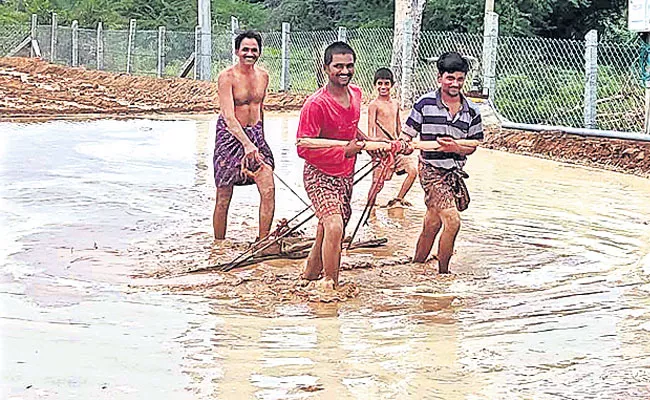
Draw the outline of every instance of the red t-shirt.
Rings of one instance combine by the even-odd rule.
[[[350,96],[350,106],[345,108],[335,100],[331,94],[323,87],[309,97],[302,107],[298,127],[297,138],[324,138],[349,141],[357,137],[357,128],[360,117],[361,101],[362,94],[359,86],[348,85]],[[336,176],[348,176],[353,174],[356,157],[345,158],[344,147],[337,146],[332,148],[324,149],[311,149],[298,147],[298,155],[308,163],[327,175]]]

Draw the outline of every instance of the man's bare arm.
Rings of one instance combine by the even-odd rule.
[[[377,108],[376,104],[372,103],[368,108],[368,135],[372,137],[374,137],[378,136],[377,133],[377,126],[376,122],[377,114]]]
[[[395,131],[394,131],[396,136],[399,136],[398,133],[401,132],[401,125],[400,108],[399,104],[397,104],[396,115],[396,124]]]
[[[463,140],[463,144],[459,144],[459,150],[460,150],[459,154],[464,155],[469,155],[475,152],[478,147],[479,147],[480,143],[478,140]]]
[[[231,77],[226,73],[221,73],[218,78],[218,93],[220,109],[227,125],[228,129],[243,146],[246,154],[256,150],[256,146],[252,142],[247,136],[235,115],[235,111],[233,93],[233,87]]]
[[[468,155],[473,153],[479,145],[481,143],[477,140],[466,140],[458,141],[448,137],[442,137],[437,140],[441,146],[439,151],[446,152],[456,153],[462,155]]]
[[[264,79],[264,95],[262,99],[262,101],[260,105],[260,119],[262,122],[262,127],[264,123],[264,103],[266,96],[268,88],[269,80],[269,76],[267,72],[266,71],[262,71]]]

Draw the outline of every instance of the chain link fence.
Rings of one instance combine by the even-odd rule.
[[[496,63],[496,90],[490,95],[500,114],[512,122],[579,127],[585,126],[585,41],[501,36],[498,40]],[[639,78],[639,56],[641,43],[598,42],[597,49],[596,126],[600,129],[641,131],[644,119],[644,89]],[[441,53],[456,50],[468,58],[471,66],[464,90],[481,90],[483,86],[483,35],[426,31],[421,33],[410,90],[416,97],[436,88],[438,71],[435,62]],[[195,51],[195,32],[165,31],[162,54],[158,54],[159,31],[136,30],[131,50],[131,74],[157,76],[159,59],[163,61],[162,77],[178,76],[182,66]],[[325,84],[326,78],[322,70],[322,58],[325,47],[338,39],[338,31],[305,31],[289,33],[289,91],[309,93]],[[79,65],[93,70],[100,64],[104,71],[126,73],[129,36],[128,30],[104,30],[100,36],[96,29],[77,29]],[[355,81],[369,96],[374,92],[373,81],[375,71],[381,67],[390,67],[393,48],[393,31],[389,29],[356,29],[347,31],[346,39],[358,54]],[[35,31],[43,58],[60,64],[73,65],[73,30],[69,27],[58,25],[55,34],[55,53],[52,59],[52,26],[40,24]],[[270,92],[281,90],[282,52],[282,32],[262,32],[263,50],[259,63],[270,73]],[[219,72],[233,63],[232,47],[233,35],[223,24],[212,33],[212,76],[215,80]],[[29,25],[0,25],[0,55],[6,54],[30,35]]]
[[[508,119],[514,122],[581,127],[583,123],[583,102],[585,75],[584,56],[584,42],[578,41],[531,38],[499,37],[497,61],[497,85],[494,101],[498,110]]]
[[[10,52],[24,40],[30,36],[30,30],[29,26],[25,25],[15,24],[9,25],[0,25],[0,56],[4,56]]]
[[[639,50],[641,46],[640,40],[632,43],[622,43],[604,42],[598,44],[598,79],[596,107],[597,114],[596,119],[598,128],[610,130],[637,131],[642,131],[645,112],[644,89],[640,83]]]
[[[585,88],[585,41],[535,38],[499,37],[497,67],[497,88],[493,98],[498,111],[508,120],[521,123],[579,127],[584,126]],[[603,130],[642,131],[644,118],[644,89],[640,82],[638,68],[640,43],[628,43],[600,42],[598,46],[597,73],[596,127]]]

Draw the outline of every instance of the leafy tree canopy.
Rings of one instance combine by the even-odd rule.
[[[290,22],[294,31],[334,29],[339,26],[351,28],[392,28],[393,20],[394,0],[210,0],[215,28],[228,29],[231,15],[237,16],[241,26],[263,30],[279,30],[281,22]],[[139,28],[153,29],[161,25],[171,29],[191,31],[197,20],[197,0],[0,0],[0,23],[28,22],[31,14],[37,14],[40,21],[49,22],[51,13],[56,11],[62,24],[67,24],[76,19],[82,27],[94,27],[100,21],[108,28],[125,27],[131,17],[137,19]],[[631,36],[626,28],[627,14],[627,0],[495,0],[495,10],[500,16],[500,30],[502,34],[567,38],[583,38],[585,33],[591,29],[597,29],[602,37],[617,38]],[[423,29],[477,33],[481,32],[485,0],[427,0],[423,20]]]

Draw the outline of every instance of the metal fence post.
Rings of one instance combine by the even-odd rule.
[[[487,12],[484,17],[484,25],[483,48],[482,56],[483,76],[483,94],[490,96],[493,100],[496,95],[496,66],[498,47],[499,15],[493,12]]]
[[[79,64],[79,57],[78,34],[78,21],[74,20],[71,27],[71,31],[72,39],[71,37],[72,45],[72,56],[71,65],[76,68]]]
[[[231,39],[232,63],[235,64],[238,62],[238,59],[235,48],[235,39],[238,34],[239,28],[239,23],[237,18],[233,16],[231,16]]]
[[[411,89],[413,67],[413,51],[412,47],[413,41],[413,22],[411,18],[404,21],[402,45],[402,61],[401,92],[401,107],[406,109],[411,100],[412,87]]]
[[[135,32],[136,26],[136,22],[135,18],[130,20],[128,38],[127,52],[126,69],[126,73],[130,75],[132,69],[131,62],[133,49]]]
[[[645,91],[644,96],[645,101],[644,106],[645,111],[644,116],[643,133],[650,136],[650,81],[644,80]],[[650,44],[650,33],[645,32],[641,34],[641,38],[646,46]]]
[[[598,74],[597,63],[598,39],[597,30],[590,30],[585,37],[585,79],[584,102],[584,124],[585,128],[596,128],[596,114],[597,86],[597,78]]]
[[[165,54],[164,50],[165,34],[165,27],[161,25],[158,29],[158,47],[157,70],[157,77],[161,78],[163,76],[165,64]]]
[[[338,30],[338,41],[347,42],[347,28],[345,27],[339,27]]]
[[[56,13],[52,13],[51,30],[50,53],[50,62],[54,63],[56,59],[57,38],[58,30],[58,18]]]
[[[103,70],[104,66],[103,63],[104,53],[103,30],[103,26],[102,22],[98,22],[97,28],[96,41],[96,64],[97,70]]]
[[[30,57],[34,57],[35,55],[34,42],[35,44],[37,33],[37,27],[38,21],[37,16],[36,14],[32,14],[31,19],[31,23],[30,40],[31,44],[30,49]]]
[[[290,86],[290,74],[289,70],[290,56],[290,24],[285,22],[282,25],[282,65],[280,87],[280,91],[288,91]]]
[[[197,25],[195,28],[195,42],[194,63],[194,80],[198,79],[198,66],[197,64],[198,56],[201,46],[201,27]]]

